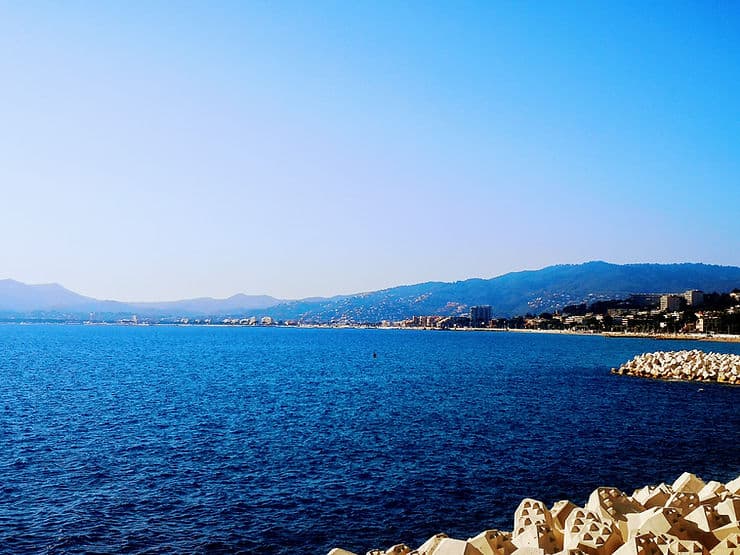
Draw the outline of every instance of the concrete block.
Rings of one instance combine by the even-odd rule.
[[[733,537],[735,535],[740,535],[740,523],[736,522],[731,522],[724,526],[712,530],[712,534],[720,541],[721,541],[729,537]]]
[[[738,477],[725,484],[726,489],[732,494],[736,495],[740,495],[740,475]]]
[[[735,534],[724,539],[713,548],[710,552],[711,555],[740,555],[740,534]]]
[[[445,533],[440,533],[431,537],[426,541],[417,549],[418,555],[432,555],[432,554],[442,540],[448,537]]]
[[[587,509],[577,508],[571,512],[566,521],[564,541],[563,546],[564,550],[578,550],[591,555],[609,555],[619,547],[623,542],[622,536],[616,524],[612,520],[606,521],[602,520],[598,514]]]
[[[614,551],[614,555],[668,555],[668,548],[669,540],[664,536],[657,536],[649,532],[631,538]]]
[[[572,511],[578,508],[575,504],[567,500],[562,500],[557,502],[556,502],[550,510],[550,512],[554,529],[558,530],[562,535],[565,528],[565,523],[568,516]]]
[[[718,513],[729,516],[731,522],[740,522],[740,497],[728,497],[716,504],[715,507]]]
[[[530,547],[541,549],[546,555],[551,555],[563,549],[562,538],[562,534],[556,534],[552,527],[546,523],[541,522],[536,524],[531,524],[524,527],[519,535],[513,537],[512,542],[517,548]]]
[[[699,501],[702,503],[706,503],[720,500],[729,493],[724,484],[716,481],[709,481],[698,493]]]
[[[542,549],[534,547],[523,547],[517,549],[512,555],[544,555],[544,551]]]
[[[706,485],[700,478],[693,474],[688,472],[685,472],[680,475],[672,485],[672,489],[674,493],[677,492],[698,494],[701,489]]]
[[[517,548],[511,540],[511,534],[497,530],[487,530],[472,538],[468,539],[468,542],[479,550],[484,555],[511,555]]]
[[[466,541],[449,538],[443,538],[438,545],[430,555],[482,555],[480,551],[472,545]]]
[[[668,555],[708,555],[708,553],[699,542],[688,540],[674,540],[668,542]]]
[[[616,523],[623,537],[628,537],[628,532],[627,515],[636,513],[640,513],[645,510],[645,507],[616,488],[597,488],[590,496],[586,506],[590,510],[598,514],[604,522],[611,521]]]
[[[676,508],[682,516],[688,514],[700,505],[698,494],[694,493],[680,492],[674,492],[669,498],[665,506],[667,507]]]
[[[710,505],[701,505],[685,516],[686,520],[694,523],[702,530],[708,532],[726,525],[730,523],[730,517],[719,513],[716,508]]]
[[[552,525],[552,518],[550,512],[544,504],[540,501],[528,498],[524,498],[520,503],[515,512],[513,537],[515,538],[528,526],[542,523]]]
[[[646,486],[634,491],[632,498],[646,508],[660,507],[664,506],[671,494],[673,493],[668,485],[661,483],[656,486]]]

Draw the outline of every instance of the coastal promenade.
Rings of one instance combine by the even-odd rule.
[[[582,335],[591,336],[596,335],[611,338],[628,338],[645,339],[691,341],[723,342],[732,343],[740,343],[740,335],[730,334],[698,334],[694,333],[662,334],[631,332],[608,332],[565,330],[545,330],[523,329],[504,329],[492,328],[493,331],[508,331],[518,333],[549,334],[560,335]]]
[[[689,333],[677,333],[673,334],[663,333],[651,333],[615,331],[606,332],[570,330],[551,330],[517,329],[491,328],[494,331],[508,331],[518,333],[549,334],[560,335],[585,335],[589,336],[596,335],[612,338],[631,338],[646,339],[667,340],[719,342],[740,343],[740,335],[732,334],[711,334]]]
[[[549,509],[543,502],[533,499],[523,499],[515,511],[513,531],[487,530],[467,540],[451,538],[443,533],[431,537],[415,550],[404,544],[397,544],[386,549],[371,549],[367,555],[740,555],[740,477],[724,484],[716,481],[705,482],[694,474],[682,473],[671,486],[664,483],[637,489],[630,496],[615,488],[601,487],[592,492],[585,506],[580,507],[567,500],[558,501]],[[330,550],[329,555],[359,555],[340,548]]]
[[[606,337],[637,338],[643,338],[667,340],[690,340],[714,342],[721,342],[740,343],[740,335],[734,334],[710,334],[688,333],[666,334],[656,334],[633,332],[604,332],[600,334]]]

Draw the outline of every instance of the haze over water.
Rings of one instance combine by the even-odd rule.
[[[338,545],[357,552],[402,541],[415,545],[438,531],[465,538],[492,526],[510,530],[513,512],[521,497],[535,497],[549,504],[564,497],[581,504],[596,486],[612,485],[628,491],[649,483],[674,480],[684,470],[724,482],[740,474],[740,389],[707,384],[655,382],[610,375],[609,369],[644,351],[690,348],[739,353],[740,344],[702,343],[525,334],[316,329],[278,329],[0,325],[0,450],[0,544],[13,553],[138,552],[167,553],[323,553]]]

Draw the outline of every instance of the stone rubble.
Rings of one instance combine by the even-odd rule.
[[[385,549],[368,550],[368,555],[740,555],[740,477],[725,484],[714,481],[706,483],[693,474],[684,473],[671,485],[645,486],[628,495],[615,488],[601,487],[592,492],[584,508],[565,500],[556,502],[550,510],[542,501],[524,498],[515,512],[513,533],[489,529],[472,538],[465,540],[451,538],[442,533],[434,535],[415,550],[402,543]],[[358,555],[335,547],[328,555]]]
[[[617,369],[612,369],[612,373],[624,375],[666,380],[698,381],[703,382],[715,382],[736,385],[740,384],[740,355],[705,352],[698,350],[684,351],[661,351],[639,355],[622,365]]]

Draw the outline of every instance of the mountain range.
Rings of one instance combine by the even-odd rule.
[[[88,316],[93,313],[100,317],[109,317],[137,313],[147,317],[241,314],[250,311],[267,309],[284,301],[266,295],[253,295],[237,294],[224,299],[216,299],[207,297],[165,302],[138,302],[130,303],[111,300],[100,300],[75,293],[57,284],[28,285],[11,279],[0,280],[0,315],[20,315],[45,317],[62,316],[73,317]]]
[[[499,317],[558,310],[567,305],[606,299],[624,298],[631,294],[681,292],[690,289],[699,289],[708,292],[725,292],[740,287],[740,267],[711,265],[696,263],[666,264],[632,264],[620,265],[599,261],[580,264],[557,265],[531,271],[513,272],[489,279],[476,278],[453,282],[429,282],[395,287],[377,291],[325,298],[286,300],[263,295],[238,294],[225,299],[201,298],[168,302],[127,303],[111,300],[100,300],[80,295],[57,284],[29,285],[9,279],[0,280],[0,316],[7,318],[86,318],[94,312],[96,319],[112,319],[133,314],[146,318],[271,316],[283,320],[292,319],[313,322],[378,322],[382,320],[398,320],[417,315],[451,315],[468,313],[470,306],[483,304],[492,305],[495,316]]]

